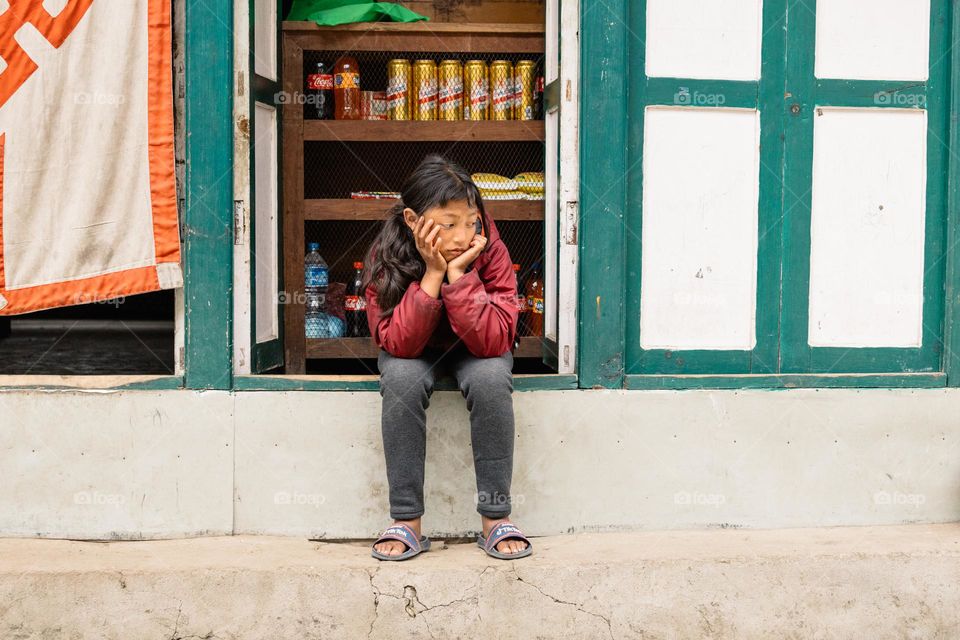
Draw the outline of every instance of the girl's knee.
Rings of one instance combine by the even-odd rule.
[[[513,378],[511,370],[503,365],[502,359],[492,358],[491,359],[479,360],[459,382],[460,389],[464,396],[472,395],[476,396],[480,395],[496,397],[502,395],[508,395],[513,392]]]
[[[401,359],[397,358],[388,361],[381,367],[380,382],[380,395],[388,394],[396,396],[431,394],[433,389],[433,378],[429,367],[420,361],[413,359]]]

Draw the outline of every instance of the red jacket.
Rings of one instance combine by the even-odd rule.
[[[422,291],[419,281],[412,282],[391,314],[381,319],[381,310],[377,302],[375,286],[371,283],[365,292],[367,318],[371,336],[377,345],[396,357],[417,358],[428,345],[446,350],[460,340],[475,357],[498,357],[508,350],[513,351],[518,322],[516,277],[508,250],[492,220],[488,220],[488,245],[454,284],[444,281],[437,299]]]

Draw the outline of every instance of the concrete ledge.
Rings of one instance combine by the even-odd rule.
[[[944,389],[801,389],[777,391],[548,391],[515,394],[516,446],[511,492],[517,520],[533,535],[724,527],[757,529],[838,526],[877,526],[957,522],[960,513],[960,388]],[[136,540],[236,534],[293,536],[330,540],[372,537],[384,527],[389,506],[380,420],[382,400],[376,392],[68,391],[0,390],[0,537]],[[468,413],[461,393],[437,391],[428,410],[425,506],[433,533],[464,536],[479,525]]]
[[[945,638],[960,638],[960,524],[753,531],[737,530],[587,534],[534,538],[535,555],[512,563],[487,558],[475,544],[436,544],[432,551],[403,563],[380,563],[370,557],[367,542],[328,543],[289,538],[243,536],[162,541],[105,543],[19,539],[0,539],[0,637],[93,639],[170,638],[265,639],[418,637],[425,638]]]

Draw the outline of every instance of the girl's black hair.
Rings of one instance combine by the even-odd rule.
[[[485,230],[490,228],[479,190],[468,173],[455,163],[439,155],[433,154],[424,158],[402,185],[400,201],[392,207],[365,257],[361,293],[372,283],[376,281],[377,301],[383,317],[391,313],[411,283],[424,277],[426,266],[416,246],[412,231],[405,222],[403,212],[408,207],[421,216],[430,208],[446,206],[449,202],[466,201],[469,206],[478,208]]]

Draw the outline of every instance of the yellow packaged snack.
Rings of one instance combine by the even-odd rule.
[[[518,190],[500,190],[480,189],[481,196],[485,201],[500,200],[522,200],[526,198],[526,194]]]
[[[478,188],[482,190],[501,191],[513,191],[517,190],[518,186],[515,180],[497,174],[489,173],[474,173],[471,177]]]
[[[515,176],[514,180],[519,190],[529,193],[543,192],[544,188],[544,176],[543,172],[524,172]]]

